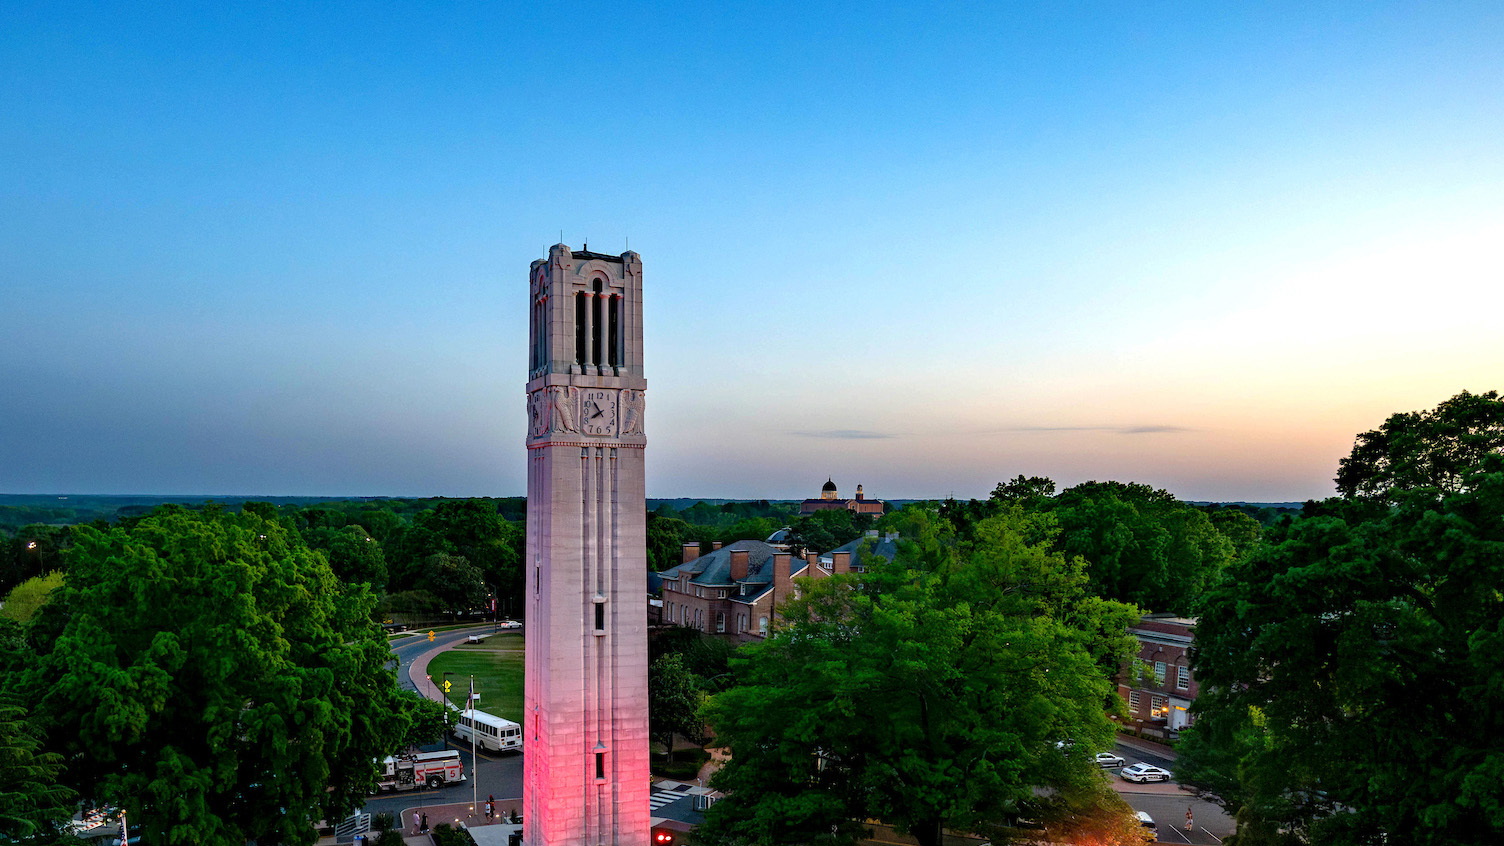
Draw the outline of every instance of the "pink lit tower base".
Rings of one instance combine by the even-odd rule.
[[[525,846],[647,846],[650,835],[647,680],[643,345],[641,261],[633,251],[615,256],[572,250],[560,243],[531,265],[528,406],[527,554],[524,749]]]

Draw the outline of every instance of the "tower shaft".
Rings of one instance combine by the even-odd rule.
[[[531,333],[527,393],[529,414],[524,757],[525,842],[530,846],[625,844],[645,846],[649,841],[645,511],[641,307],[641,263],[635,252],[609,257],[556,245],[531,268]]]

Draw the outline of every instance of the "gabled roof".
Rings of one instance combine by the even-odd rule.
[[[731,585],[730,553],[734,550],[746,550],[748,554],[748,577],[742,581],[749,584],[772,584],[772,555],[782,551],[764,541],[750,540],[740,540],[695,559],[664,570],[658,574],[661,579],[675,579],[689,573],[691,583],[702,585]],[[801,559],[794,559],[791,563],[791,575],[797,575],[805,568],[806,562]]]
[[[862,550],[866,541],[875,540],[871,554],[891,561],[898,552],[898,540],[896,536],[880,536],[876,538],[861,537],[836,548],[820,556],[822,560],[830,558],[833,553],[839,553],[843,552],[851,554],[850,564],[854,568],[867,566],[862,562]]]

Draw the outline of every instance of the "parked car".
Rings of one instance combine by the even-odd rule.
[[[520,629],[524,626],[520,621],[510,620],[503,620],[499,622],[499,629]]]
[[[1108,752],[1096,753],[1095,758],[1096,762],[1100,767],[1107,768],[1115,768],[1124,766],[1127,763],[1125,759],[1115,754]]]
[[[1151,841],[1157,840],[1157,825],[1151,816],[1147,813],[1139,810],[1136,815],[1147,839]]]
[[[1168,781],[1174,776],[1171,772],[1148,764],[1141,763],[1122,768],[1119,774],[1125,780],[1132,782]]]

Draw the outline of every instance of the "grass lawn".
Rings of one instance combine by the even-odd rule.
[[[476,705],[480,710],[521,723],[523,708],[524,663],[524,642],[521,634],[493,635],[481,644],[461,644],[435,657],[428,665],[428,672],[437,684],[441,682],[443,672],[452,672],[449,698],[457,707],[463,707],[471,673],[475,676],[475,690],[482,696]]]

